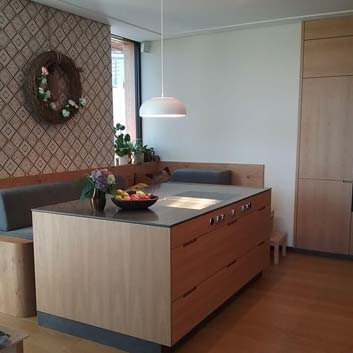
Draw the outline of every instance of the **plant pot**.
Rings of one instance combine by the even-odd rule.
[[[134,153],[134,164],[142,164],[144,161],[144,153],[142,152],[138,153]]]
[[[152,162],[154,159],[154,152],[150,151],[146,151],[144,154],[144,162]]]
[[[90,200],[93,211],[102,212],[103,212],[106,205],[106,197],[105,193],[96,189],[95,188],[93,196]]]
[[[119,156],[119,165],[125,165],[129,164],[129,159],[130,161],[129,155],[124,155],[126,156]]]

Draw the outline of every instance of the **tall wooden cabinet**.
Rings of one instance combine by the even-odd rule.
[[[350,246],[351,208],[351,203],[352,185],[348,183],[344,183],[340,181],[308,179],[300,179],[298,185],[298,202],[297,225],[297,247],[301,248],[341,254],[347,254]]]
[[[309,21],[304,23],[303,52],[302,100],[301,114],[297,190],[296,247],[306,249],[341,254],[353,254],[352,203],[353,159],[353,17],[341,17],[330,19]]]
[[[302,110],[300,144],[300,154],[299,177],[304,179],[347,180],[352,180],[353,174],[353,76],[347,76],[345,77],[309,78],[303,80],[302,99]]]

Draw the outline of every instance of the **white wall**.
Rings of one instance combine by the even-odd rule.
[[[265,185],[273,188],[273,205],[276,214],[275,223],[277,228],[288,232],[292,244],[294,209],[298,114],[299,88],[301,25],[297,23],[284,25],[250,29],[171,40],[166,41],[166,83],[166,95],[172,95],[180,98],[187,104],[188,118],[170,120],[156,119],[144,120],[143,127],[144,141],[148,144],[154,146],[164,160],[181,161],[212,162],[255,163],[265,164]],[[142,54],[142,63],[143,100],[160,94],[160,47],[158,42],[153,42],[151,53]]]

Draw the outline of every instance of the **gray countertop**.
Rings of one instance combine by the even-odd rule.
[[[89,200],[83,202],[75,201],[47,206],[32,210],[35,212],[42,212],[81,217],[93,218],[105,220],[140,224],[163,227],[170,227],[231,204],[264,192],[269,188],[253,188],[233,186],[202,184],[186,183],[165,183],[151,187],[147,190],[160,197],[159,201],[147,210],[139,211],[126,211],[120,210],[112,203],[110,195],[107,195],[107,204],[104,212],[94,212],[91,208]]]

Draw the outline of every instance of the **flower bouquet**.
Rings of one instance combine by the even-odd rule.
[[[106,203],[106,194],[113,194],[115,187],[115,178],[113,174],[106,169],[92,171],[91,174],[87,175],[84,179],[84,184],[83,189],[81,195],[81,201],[89,198],[90,199],[93,210],[98,211],[103,211],[105,207]]]

